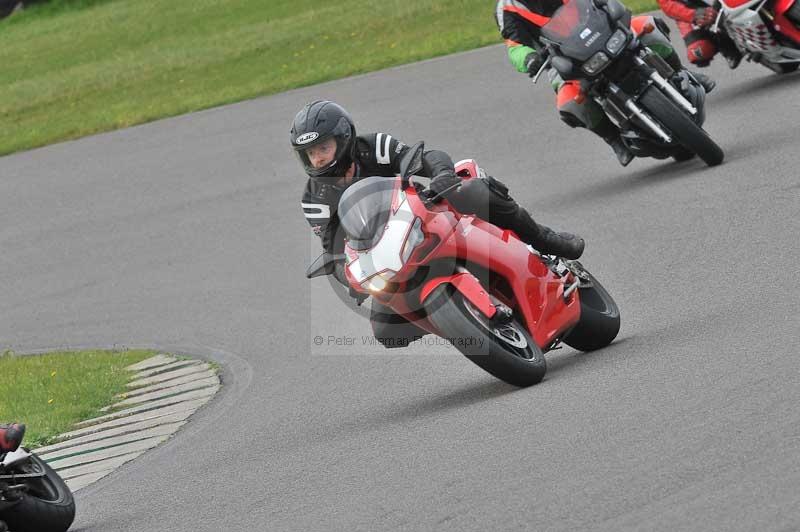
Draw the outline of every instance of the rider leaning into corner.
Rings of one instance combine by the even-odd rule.
[[[400,172],[400,160],[409,147],[387,133],[374,133],[357,136],[354,123],[345,109],[331,101],[315,101],[303,107],[296,115],[291,130],[291,144],[309,178],[301,200],[304,215],[314,231],[320,238],[325,253],[343,254],[344,241],[339,231],[338,202],[347,187],[365,177],[376,176],[392,177]],[[533,220],[529,213],[509,196],[507,187],[492,177],[462,181],[456,174],[452,158],[441,150],[424,151],[422,176],[432,178],[426,195],[431,198],[445,198],[461,213],[472,214],[500,227],[512,230],[525,242],[543,253],[556,255],[569,259],[577,259],[583,252],[585,240],[570,233],[557,233]],[[373,300],[370,319],[376,339],[386,347],[401,347],[427,333]],[[337,263],[334,275],[340,283],[349,288],[342,263]],[[360,302],[362,296],[351,289],[350,294]]]
[[[506,45],[509,59],[516,70],[534,77],[547,60],[547,53],[540,40],[541,30],[558,8],[566,3],[561,0],[498,0],[495,12],[495,20]],[[579,80],[564,80],[553,68],[548,68],[547,73],[552,86],[557,94],[557,109],[562,120],[571,127],[582,127],[588,129],[600,137],[611,147],[622,166],[627,166],[634,157],[620,137],[620,131],[596,103],[585,95]],[[637,16],[632,19],[631,25],[643,43],[669,63],[675,71],[683,70],[683,66],[668,37],[669,29],[662,20],[651,16]],[[699,73],[693,73],[698,82],[702,85],[708,94],[716,83],[709,77]]]
[[[714,34],[708,28],[715,23],[719,13],[715,8],[710,7],[701,0],[658,0],[659,6],[666,15],[675,20],[686,45],[688,58],[691,63],[698,67],[707,67],[718,51],[724,56],[731,70],[739,66],[743,56],[725,32]]]

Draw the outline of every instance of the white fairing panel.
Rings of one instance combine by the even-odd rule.
[[[412,224],[415,218],[408,201],[404,198],[397,210],[391,215],[381,238],[373,248],[362,252],[358,252],[358,257],[347,265],[352,276],[360,283],[380,272],[387,270],[394,272],[399,271],[403,264],[402,255],[402,250],[411,229]]]
[[[4,457],[2,463],[3,467],[8,467],[14,464],[27,460],[31,455],[22,448],[20,446],[16,451],[7,453]]]
[[[769,57],[773,54],[777,56],[780,52],[780,47],[773,37],[770,30],[757,12],[749,9],[739,10],[736,14],[730,14],[725,20],[725,25],[730,36],[741,50],[761,53]]]

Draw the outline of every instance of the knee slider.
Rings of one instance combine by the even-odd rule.
[[[684,39],[687,47],[687,52],[689,61],[694,64],[700,66],[706,66],[717,52],[716,46],[708,37],[707,33],[703,30],[694,30],[686,35]]]

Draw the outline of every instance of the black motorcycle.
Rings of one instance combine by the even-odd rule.
[[[677,160],[687,160],[697,155],[710,166],[720,164],[724,157],[723,151],[702,128],[704,121],[705,90],[689,71],[683,69],[676,71],[662,58],[643,44],[631,27],[631,12],[616,0],[572,0],[559,8],[542,30],[541,36],[548,58],[536,78],[550,65],[565,80],[580,80],[586,95],[598,103],[611,120],[619,127],[623,141],[635,156],[661,158],[672,157]]]
[[[14,451],[0,454],[0,532],[10,528],[11,532],[66,532],[74,520],[75,510],[75,502],[72,493],[61,477],[46,463],[35,454],[21,447]]]

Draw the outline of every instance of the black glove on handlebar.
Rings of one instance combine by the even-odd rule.
[[[461,178],[451,173],[439,174],[431,180],[426,194],[427,198],[435,202],[441,201],[444,195],[446,195],[456,189],[461,183]]]
[[[547,59],[547,54],[546,50],[542,50],[538,52],[532,52],[528,54],[525,58],[525,67],[529,76],[534,78],[546,61]]]

